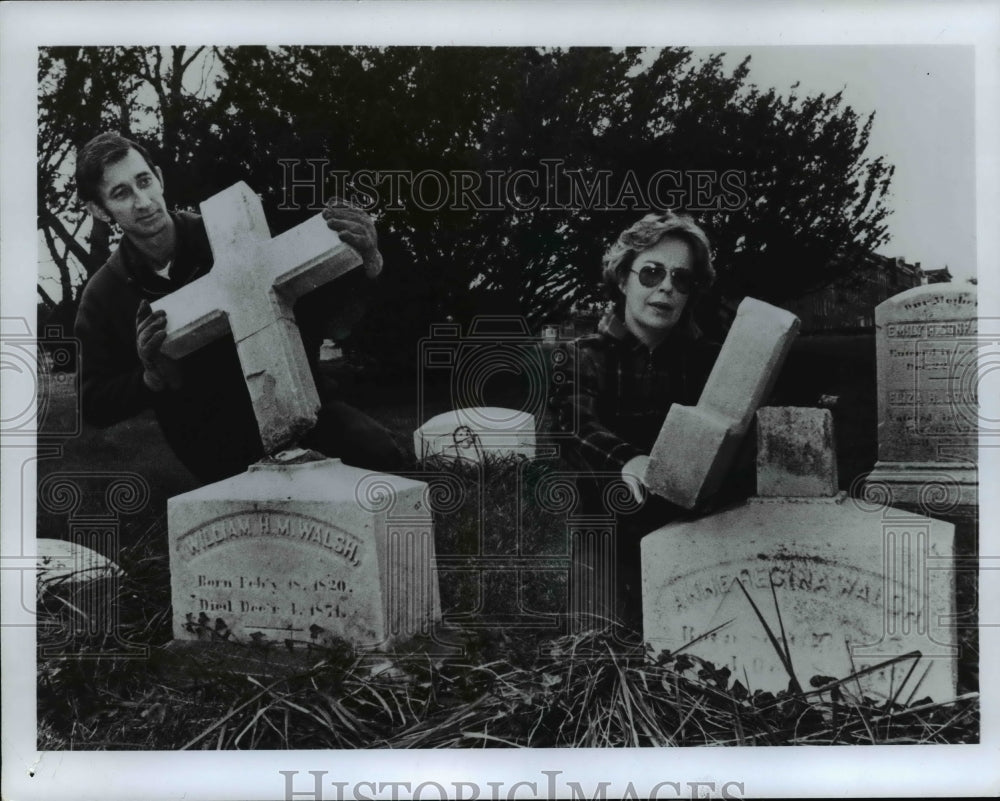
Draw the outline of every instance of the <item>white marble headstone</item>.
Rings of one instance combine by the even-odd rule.
[[[414,448],[419,460],[423,461],[432,457],[478,463],[488,454],[501,457],[516,455],[534,459],[536,452],[536,432],[534,416],[530,412],[499,407],[470,407],[443,413],[431,418],[414,432]]]
[[[875,309],[878,394],[878,461],[867,482],[893,503],[942,509],[957,506],[974,507],[978,501],[978,348],[977,294],[975,285],[942,283],[912,288],[886,300]]]
[[[758,418],[758,434],[765,441],[761,449],[785,462],[796,461],[795,469],[764,470],[758,479],[768,492],[737,507],[698,520],[672,523],[649,534],[641,542],[643,626],[645,639],[656,652],[684,648],[720,667],[726,667],[751,690],[787,690],[791,678],[756,611],[755,605],[779,641],[782,628],[785,632],[792,669],[804,689],[815,675],[840,679],[913,651],[922,654],[915,676],[930,668],[917,695],[946,701],[956,693],[957,653],[954,620],[953,524],[896,509],[863,507],[843,494],[802,496],[802,487],[815,483],[826,493],[832,458],[802,458],[801,453],[823,450],[822,423],[810,418],[830,414],[827,410],[801,410],[805,415],[779,411]],[[906,660],[859,678],[863,693],[887,697],[900,687],[914,660]],[[816,464],[818,480],[804,484],[796,474],[806,471]],[[802,425],[790,430],[786,424],[798,416]],[[914,685],[912,678],[901,699],[905,701]],[[859,684],[852,681],[845,690],[856,693]],[[779,494],[783,485],[792,491],[787,497]],[[769,430],[767,420],[781,427]]]
[[[256,464],[245,473],[170,499],[168,509],[174,637],[181,640],[225,638],[238,642],[323,643],[337,636],[360,648],[386,648],[413,635],[426,633],[440,616],[431,515],[423,482],[352,468],[333,458],[294,464]]]

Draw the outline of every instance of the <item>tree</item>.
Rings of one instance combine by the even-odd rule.
[[[38,197],[38,227],[58,277],[59,293],[55,299],[39,280],[38,291],[45,323],[61,325],[66,333],[71,329],[79,294],[87,279],[107,260],[116,237],[110,227],[89,216],[77,200],[71,176],[76,149],[97,134],[110,129],[141,142],[151,151],[165,172],[168,183],[179,177],[184,184],[183,167],[184,143],[199,133],[199,122],[206,117],[205,83],[193,93],[184,88],[184,78],[204,48],[56,47],[40,49],[38,72],[39,98],[37,179]]]
[[[40,226],[60,271],[62,300],[71,304],[81,282],[108,250],[106,234],[83,237],[83,213],[73,205],[64,173],[67,151],[99,130],[115,127],[152,144],[167,173],[168,196],[175,205],[189,207],[237,180],[245,180],[259,193],[276,234],[314,213],[326,195],[345,192],[371,204],[387,259],[380,297],[356,334],[356,341],[383,359],[411,365],[414,341],[448,316],[462,323],[483,312],[523,314],[536,323],[565,315],[573,305],[598,301],[600,258],[614,236],[652,205],[650,183],[665,171],[681,176],[682,186],[669,205],[700,206],[695,215],[711,235],[719,277],[715,300],[737,300],[747,293],[778,304],[859,268],[859,257],[884,242],[891,165],[866,153],[873,115],[863,120],[837,96],[802,97],[749,85],[747,60],[727,74],[720,55],[697,62],[688,50],[496,48],[242,47],[199,52],[176,48],[51,49],[40,59]],[[479,180],[479,204],[458,202],[460,176]],[[400,199],[386,191],[386,172],[402,171]],[[201,90],[186,89],[185,78],[197,65],[204,73]],[[708,202],[697,203],[697,181],[708,181]],[[309,185],[310,170],[326,170],[315,187]],[[489,183],[491,174],[502,176],[500,193]],[[510,181],[520,170],[535,180]],[[301,185],[289,196],[291,176]]]

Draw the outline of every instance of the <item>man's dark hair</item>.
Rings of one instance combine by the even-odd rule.
[[[107,132],[94,137],[78,150],[75,178],[77,193],[81,201],[101,203],[98,190],[106,166],[117,162],[126,157],[129,150],[135,150],[142,156],[151,169],[155,172],[155,166],[149,152],[138,143],[113,132]]]

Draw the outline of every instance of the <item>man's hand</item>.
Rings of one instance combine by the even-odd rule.
[[[157,393],[167,388],[176,389],[180,386],[180,373],[176,363],[160,353],[160,349],[166,337],[166,313],[161,310],[153,312],[148,301],[142,300],[137,310],[136,323],[136,344],[139,357],[144,369],[143,380],[147,387]]]
[[[346,200],[335,198],[328,202],[322,213],[323,217],[329,228],[337,232],[341,239],[361,255],[365,272],[369,278],[375,278],[382,269],[382,258],[377,245],[377,234],[371,217],[368,213]]]
[[[643,478],[650,457],[647,455],[639,455],[626,462],[622,469],[622,478],[629,487],[634,497],[639,504],[643,503],[647,492],[643,482]]]

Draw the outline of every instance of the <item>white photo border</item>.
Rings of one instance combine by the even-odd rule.
[[[349,3],[187,2],[11,2],[0,5],[0,281],[0,316],[26,319],[34,326],[37,247],[34,203],[37,48],[55,45],[207,43],[215,44],[560,45],[730,46],[867,44],[970,45],[975,46],[977,254],[981,315],[997,315],[1000,220],[1000,4],[911,2],[830,4],[777,2],[726,3],[414,2],[377,1]],[[658,782],[678,782],[687,798],[689,782],[741,783],[729,789],[733,797],[995,795],[1000,784],[997,694],[989,685],[999,669],[996,627],[981,631],[982,718],[981,745],[724,749],[492,750],[404,752],[36,752],[35,657],[31,575],[35,514],[33,449],[5,443],[0,447],[2,556],[3,797],[13,799],[286,799],[285,771],[295,771],[294,799],[312,799],[310,771],[326,771],[323,798],[338,798],[333,782],[346,782],[345,798],[376,794],[364,782],[437,782],[454,794],[454,781],[479,786],[482,799],[491,797],[486,782],[504,781],[503,798],[517,781],[536,783],[537,795],[525,784],[516,797],[544,797],[553,771],[561,792],[569,794],[566,781],[578,781],[590,797],[600,782],[611,782],[606,797],[619,797],[631,780],[641,795]],[[997,497],[984,492],[981,499],[981,554],[997,554]],[[1000,611],[1000,581],[981,571],[980,610]],[[981,484],[990,487],[999,467],[995,449],[981,449]],[[1000,420],[995,398],[980,397],[985,416]],[[10,394],[9,376],[3,376],[4,403]],[[423,797],[438,797],[431,784]]]

